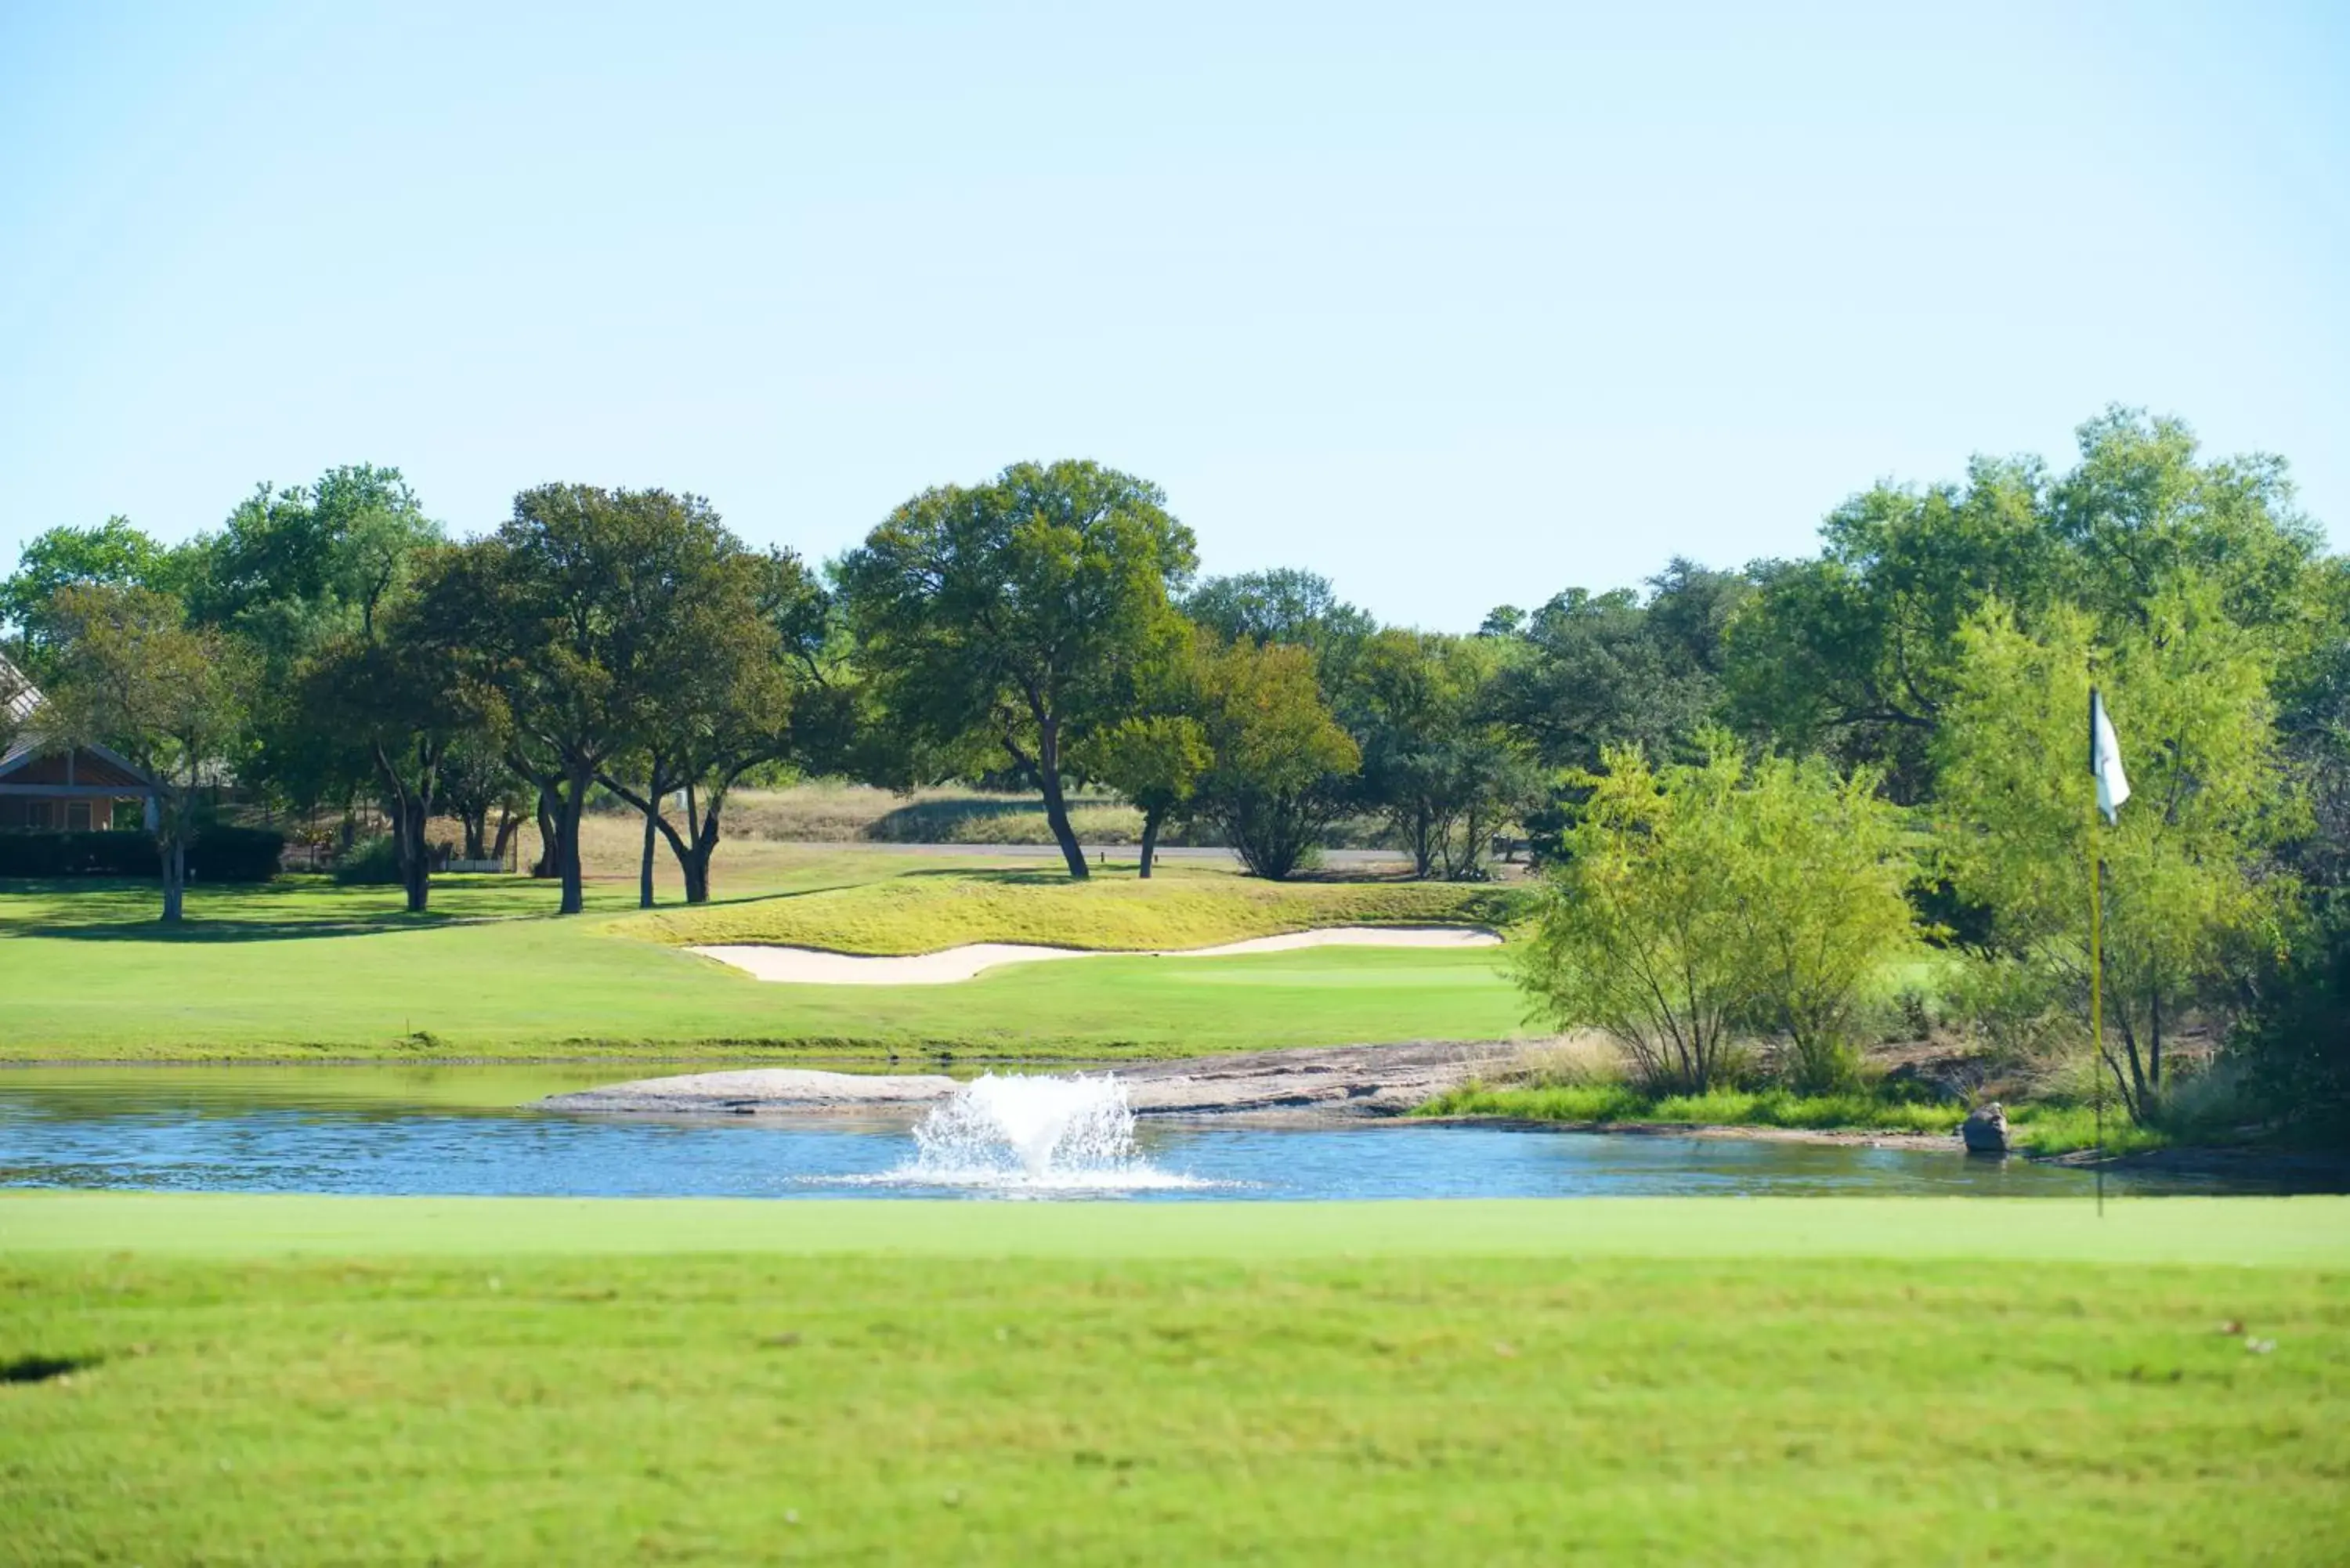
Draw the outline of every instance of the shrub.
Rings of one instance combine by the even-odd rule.
[[[348,886],[379,886],[398,885],[402,881],[396,842],[389,836],[377,836],[356,841],[335,864],[332,875],[337,884]]]
[[[160,852],[151,835],[125,832],[36,832],[0,834],[0,877],[54,878],[88,876],[148,879],[161,877]],[[192,880],[224,883],[265,882],[276,876],[284,843],[283,835],[272,830],[214,825],[199,829],[189,846],[188,866]]]
[[[191,877],[203,882],[251,884],[266,882],[276,877],[286,841],[284,833],[272,829],[217,824],[200,828],[190,845],[188,860]]]
[[[1870,981],[1915,940],[1905,888],[1912,874],[1896,809],[1877,799],[1868,773],[1840,779],[1824,763],[1767,756],[1751,766],[1727,733],[1711,732],[1704,763],[1652,769],[1637,747],[1607,749],[1606,774],[1576,775],[1588,794],[1562,839],[1563,862],[1548,874],[1539,930],[1519,964],[1519,980],[1561,1029],[1599,1028],[1622,1044],[1646,1091],[1703,1093],[1736,1079],[1742,1035],[1771,1033],[1784,1041],[1785,1075],[1799,1093],[1823,1095],[1856,1086],[1858,1057],[1854,1035]]]

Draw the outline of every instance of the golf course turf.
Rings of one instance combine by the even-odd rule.
[[[643,916],[606,885],[583,918],[550,919],[548,887],[519,878],[460,879],[436,891],[434,914],[403,916],[395,889],[302,883],[192,890],[188,926],[171,933],[153,923],[151,888],[0,883],[0,1056],[19,1061],[662,1056],[725,1060],[785,1054],[1015,1055],[1029,1059],[1093,1059],[1430,1038],[1497,1039],[1526,1032],[1525,1009],[1496,951],[1325,950],[1167,963],[1146,956],[1011,969],[948,987],[772,986],[672,945],[725,923],[739,935],[762,922],[841,950],[931,950],[957,944],[986,912],[1031,907],[1036,918],[1012,933],[1069,940],[1094,907],[1133,946],[1180,946],[1364,919],[1411,924],[1483,909],[1491,891],[1339,885],[1276,890],[1222,873],[1075,887],[1037,872],[926,868],[913,856],[812,850],[789,860],[746,902]],[[775,912],[828,894],[833,924]],[[886,896],[899,882],[924,889],[909,899]]]
[[[1381,1205],[698,1203],[19,1194],[0,1199],[0,1557],[9,1561],[748,1561],[1064,1563],[1262,1562],[2339,1563],[2350,1532],[2350,1205],[2335,1199],[2139,1199],[2107,1208],[2039,1201],[1684,1199]]]

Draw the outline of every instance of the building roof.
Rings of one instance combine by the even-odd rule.
[[[5,707],[8,717],[18,722],[26,721],[44,701],[40,692],[5,655],[0,655],[0,707]]]
[[[0,776],[24,770],[33,759],[56,750],[44,742],[28,721],[44,703],[42,694],[5,655],[0,655],[0,706],[4,706],[16,733],[11,738],[0,730]],[[75,750],[98,759],[126,778],[144,781],[148,775],[133,763],[105,746],[86,743]],[[137,786],[143,791],[152,787],[143,783]]]

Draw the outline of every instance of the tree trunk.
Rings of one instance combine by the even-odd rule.
[[[561,881],[559,913],[565,915],[579,914],[585,909],[579,829],[592,772],[574,769],[567,779],[566,791],[557,804],[556,864]]]
[[[649,808],[643,813],[643,827],[640,857],[639,907],[642,910],[655,908],[654,873],[657,836],[657,823],[660,819],[659,794],[648,795]]]
[[[461,813],[460,817],[463,833],[464,858],[470,861],[479,861],[486,858],[487,811],[485,806],[482,810]]]
[[[1430,840],[1431,815],[1424,804],[1416,808],[1414,851],[1416,879],[1428,879],[1433,867],[1434,856]]]
[[[400,819],[397,825],[406,909],[410,914],[421,914],[428,909],[430,882],[430,852],[426,838],[428,823],[426,800],[421,795],[409,795],[400,802]]]
[[[1049,826],[1065,858],[1069,876],[1076,880],[1089,879],[1089,869],[1068,818],[1058,764],[1057,722],[1041,720],[1037,771]]]
[[[1168,809],[1162,806],[1147,810],[1140,844],[1139,877],[1146,880],[1151,878],[1158,837]]]
[[[537,792],[536,813],[540,839],[539,855],[529,874],[535,878],[549,878],[559,875],[560,861],[559,855],[560,835],[558,815],[560,802],[559,792],[542,784]]]
[[[502,803],[499,808],[499,821],[490,857],[504,866],[511,844],[519,826],[519,821],[509,806]]]
[[[175,830],[168,840],[162,844],[161,856],[163,892],[162,924],[176,925],[182,921],[186,865],[186,847],[182,836]]]

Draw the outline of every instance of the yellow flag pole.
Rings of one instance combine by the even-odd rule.
[[[2089,950],[2095,1141],[2095,1173],[2096,1214],[2102,1218],[2105,1153],[2103,1146],[2104,1079],[2106,1071],[2102,1023],[2102,863],[2095,783],[2097,691],[2093,685],[2090,699],[2090,739],[2091,781],[2088,846],[2092,885]]]

